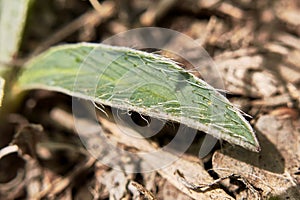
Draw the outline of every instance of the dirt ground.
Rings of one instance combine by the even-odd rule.
[[[139,27],[154,26],[176,30],[198,40],[213,59],[224,81],[228,99],[240,109],[253,117],[246,117],[254,128],[262,149],[258,154],[221,141],[203,160],[198,158],[199,143],[203,134],[191,146],[181,159],[165,168],[150,172],[130,173],[115,170],[103,164],[89,154],[85,149],[76,133],[72,116],[72,106],[71,97],[60,93],[39,90],[31,91],[25,95],[19,107],[4,116],[0,124],[0,147],[3,148],[12,142],[18,145],[21,151],[7,155],[0,160],[0,199],[165,199],[300,199],[300,121],[299,117],[300,101],[300,0],[263,0],[259,1],[243,0],[188,0],[184,1],[172,0],[109,0],[101,1],[101,7],[93,6],[86,0],[36,0],[30,12],[19,58],[25,59],[38,54],[54,45],[67,43],[88,42],[100,42],[117,33]],[[160,134],[147,143],[135,144],[123,138],[111,121],[102,115],[98,117],[105,133],[110,136],[115,143],[133,151],[139,151],[144,148],[158,147],[170,138],[175,131],[170,128],[163,131],[167,134]]]

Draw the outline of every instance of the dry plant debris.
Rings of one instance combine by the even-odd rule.
[[[77,136],[70,108],[70,98],[60,94],[43,91],[34,91],[26,95],[21,108],[2,117],[0,125],[0,147],[9,146],[14,138],[14,146],[11,152],[4,153],[0,160],[0,199],[222,199],[300,199],[300,123],[299,119],[300,99],[300,5],[298,0],[266,0],[258,1],[216,0],[212,1],[196,0],[178,1],[172,0],[152,1],[148,0],[142,1],[103,1],[102,7],[112,10],[104,15],[94,9],[87,1],[65,0],[37,1],[30,19],[31,26],[27,28],[20,55],[25,58],[58,43],[87,41],[98,42],[116,33],[145,25],[171,28],[182,32],[199,41],[214,60],[224,80],[225,88],[231,101],[239,105],[241,109],[253,116],[251,122],[257,133],[263,150],[259,153],[253,153],[234,146],[222,145],[212,152],[206,159],[200,160],[195,152],[184,156],[169,166],[149,173],[132,174],[113,170],[94,159],[85,150]],[[114,123],[100,115],[99,120],[104,131],[110,138],[113,143],[123,148],[129,148],[133,151],[149,151],[159,147],[159,142],[144,140],[137,142],[119,132]],[[95,124],[81,119],[87,126],[86,137],[95,133]],[[88,144],[96,153],[101,144],[101,140],[90,140]],[[140,166],[126,165],[131,169],[151,164],[151,160],[145,160]],[[174,155],[165,153],[166,157]]]

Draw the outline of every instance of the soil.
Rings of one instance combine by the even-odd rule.
[[[18,106],[1,118],[0,129],[0,148],[14,144],[18,146],[18,153],[11,153],[0,159],[0,199],[163,199],[300,199],[300,121],[299,117],[300,105],[300,2],[296,0],[263,0],[259,1],[241,0],[215,0],[211,1],[197,0],[180,1],[176,0],[102,0],[100,8],[86,0],[45,0],[35,2],[30,12],[21,48],[16,60],[26,60],[35,56],[52,46],[67,43],[90,42],[98,43],[118,33],[135,28],[152,26],[167,28],[181,32],[198,41],[213,60],[222,78],[227,98],[241,110],[252,117],[245,116],[255,131],[262,149],[258,154],[221,141],[202,160],[197,156],[205,134],[200,132],[186,153],[178,160],[166,167],[147,172],[147,161],[137,164],[133,158],[123,158],[125,170],[117,170],[94,158],[86,149],[93,148],[96,152],[103,141],[93,140],[84,145],[77,134],[72,115],[72,98],[64,94],[42,90],[34,90],[26,93]],[[99,111],[98,119],[105,135],[118,147],[134,152],[157,149],[168,143],[176,134],[179,124],[168,122],[161,132],[155,136],[141,141],[132,140],[122,134],[119,127]],[[141,126],[146,126],[145,121],[148,117],[133,113],[133,120]],[[92,128],[100,124],[90,121],[87,127]],[[138,169],[138,173],[129,173],[128,171]],[[110,113],[111,108],[105,107],[106,111]],[[162,154],[167,158],[170,154]]]

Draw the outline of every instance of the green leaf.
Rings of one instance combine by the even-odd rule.
[[[51,49],[27,63],[26,68],[18,81],[19,87],[23,90],[36,88],[37,89],[45,89],[57,91],[70,95],[92,100],[98,103],[122,109],[132,110],[148,116],[162,119],[175,121],[205,132],[217,138],[225,140],[233,144],[240,145],[253,151],[259,151],[259,145],[251,127],[236,108],[230,104],[228,100],[216,90],[205,82],[184,70],[173,61],[158,55],[153,54],[122,47],[115,47],[99,44],[84,44],[68,45],[56,47]]]
[[[0,0],[0,45],[0,60],[2,63],[6,63],[10,62],[17,52],[18,51],[24,28],[28,10],[30,6],[31,0]]]
[[[0,108],[2,105],[2,101],[4,94],[4,89],[5,81],[1,76],[0,78]]]

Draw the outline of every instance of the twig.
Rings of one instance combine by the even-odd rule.
[[[55,33],[46,40],[42,42],[39,46],[29,57],[32,57],[36,55],[62,40],[68,36],[73,33],[81,27],[85,25],[89,19],[97,17],[99,17],[99,13],[97,11],[93,10],[91,10],[81,16],[70,23],[64,27],[55,32]]]
[[[0,152],[0,159],[1,159],[5,156],[13,153],[17,153],[19,151],[19,147],[16,145],[11,145],[7,146],[1,149]]]
[[[164,15],[176,4],[178,0],[162,0],[157,3],[158,4],[153,4],[145,13],[144,12],[140,18],[141,25],[142,24],[148,26],[149,26],[156,22],[155,21],[159,19]]]
[[[40,44],[39,47],[28,57],[32,57],[38,54],[46,49],[62,40],[80,28],[84,26],[91,21],[98,21],[98,24],[112,15],[114,6],[113,2],[110,2],[110,1],[100,6],[102,7],[97,6],[97,9],[93,10],[87,12],[64,27],[55,32],[51,37]]]
[[[212,31],[215,25],[216,25],[217,19],[215,16],[211,16],[208,22],[208,23],[205,28],[204,32],[203,37],[202,37],[198,39],[197,40],[201,46],[204,46],[206,43],[208,39],[208,36],[211,36]]]
[[[226,179],[231,178],[238,180],[244,183],[244,184],[256,197],[256,199],[260,199],[260,195],[256,194],[258,193],[255,189],[246,179],[239,175],[235,174],[231,174],[227,176],[217,179],[211,183],[205,184],[201,184],[197,185],[193,183],[188,182],[185,178],[183,174],[177,170],[176,173],[179,177],[179,179],[184,186],[196,192],[204,192],[211,189],[220,184],[220,182]]]
[[[53,196],[61,192],[62,191],[71,184],[78,175],[83,171],[93,166],[96,160],[94,158],[90,157],[86,162],[84,162],[73,170],[71,173],[64,178],[58,178],[53,181],[52,184],[48,185],[45,189],[39,192],[34,198],[35,199],[41,199],[45,197],[46,195],[51,196]]]
[[[101,17],[105,17],[110,16],[113,12],[114,5],[112,1],[107,1],[102,4],[99,3],[98,0],[89,0],[95,10],[99,13]]]
[[[140,193],[144,195],[144,197],[148,199],[149,200],[157,200],[155,196],[149,191],[143,187],[143,186],[138,183],[134,181],[130,181],[132,182],[130,184],[135,187],[138,191]]]

